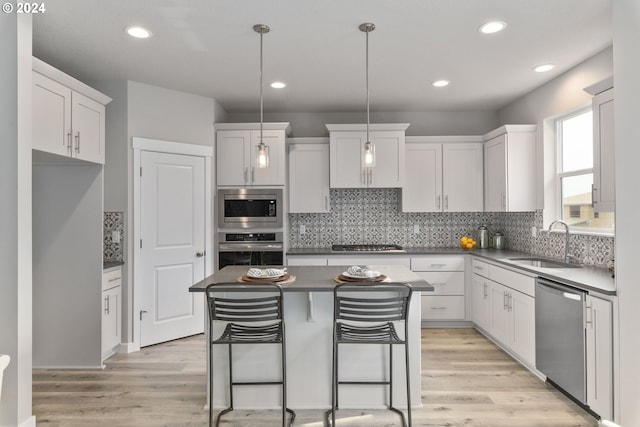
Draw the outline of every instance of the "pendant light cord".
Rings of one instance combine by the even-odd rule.
[[[366,140],[367,144],[370,140],[369,135],[370,113],[370,103],[369,80],[369,29],[366,32],[366,88],[367,110],[367,117]]]
[[[260,33],[260,144],[263,144],[263,40],[264,30],[261,30]]]

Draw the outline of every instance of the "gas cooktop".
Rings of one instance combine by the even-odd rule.
[[[405,252],[401,246],[394,244],[369,244],[347,245],[338,244],[336,245],[332,245],[332,251],[337,252]]]

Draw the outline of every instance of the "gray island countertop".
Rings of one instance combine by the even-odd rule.
[[[296,277],[294,282],[282,285],[284,291],[311,292],[331,292],[337,283],[334,279],[346,270],[344,266],[287,266],[287,272]],[[403,266],[382,264],[367,266],[370,268],[379,271],[388,277],[390,281],[407,283],[411,284],[414,291],[425,292],[431,292],[435,289],[415,273]],[[192,292],[204,292],[207,286],[213,283],[236,282],[238,278],[247,272],[249,266],[228,266],[188,288]]]

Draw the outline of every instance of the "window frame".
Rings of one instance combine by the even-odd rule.
[[[579,116],[587,112],[591,112],[593,118],[593,110],[591,104],[587,106],[583,106],[565,114],[561,114],[549,119],[552,123],[553,133],[553,143],[555,147],[555,154],[554,187],[555,193],[553,197],[554,203],[553,216],[557,219],[563,220],[569,224],[571,233],[589,235],[594,235],[615,236],[615,228],[599,228],[583,227],[579,225],[570,225],[571,220],[563,218],[563,205],[562,182],[563,178],[583,175],[588,174],[594,174],[594,167],[574,170],[567,172],[563,171],[563,145],[561,129],[562,122]],[[596,163],[594,158],[593,163]]]

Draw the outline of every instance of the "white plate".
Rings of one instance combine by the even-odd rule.
[[[251,269],[246,273],[247,277],[258,279],[273,279],[281,277],[285,274],[286,274],[286,271],[283,272],[281,271],[274,275],[274,274],[268,275],[266,270],[260,270],[260,274],[255,274],[258,272],[251,271],[254,269]]]
[[[342,276],[350,278],[359,279],[373,279],[381,276],[381,273],[376,271],[373,273],[377,273],[377,274],[373,276],[353,275],[345,271],[345,272],[342,273]]]

